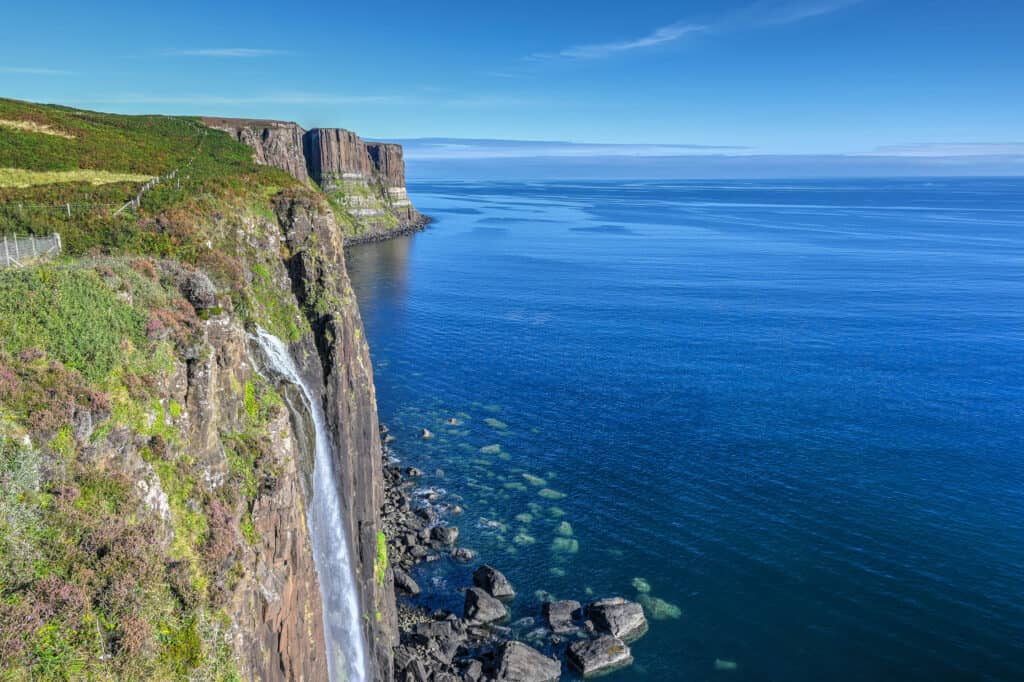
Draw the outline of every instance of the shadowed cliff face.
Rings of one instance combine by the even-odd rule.
[[[317,352],[295,352],[305,374],[316,386],[322,386],[325,412],[335,447],[335,473],[352,551],[372,680],[390,680],[392,676],[392,651],[397,642],[397,620],[392,569],[377,564],[378,534],[382,528],[380,515],[384,492],[383,471],[378,454],[381,448],[371,361],[355,297],[345,267],[344,238],[333,216],[308,196],[279,196],[274,204],[291,256],[287,264],[297,299],[302,303],[313,332]]]
[[[237,119],[218,119],[208,118],[203,121],[211,127],[228,132],[237,140],[253,148],[255,161],[260,164],[281,168],[304,184],[309,184],[306,161],[302,152],[304,131],[297,124],[271,121],[258,122],[254,121],[244,125]]]
[[[352,131],[338,128],[319,128],[305,131],[295,123],[241,119],[208,118],[203,121],[211,127],[224,131],[252,148],[256,162],[286,170],[302,183],[313,181],[329,196],[344,215],[347,236],[363,241],[406,232],[423,224],[424,219],[410,203],[405,185],[405,166],[402,147],[398,144],[366,142]]]

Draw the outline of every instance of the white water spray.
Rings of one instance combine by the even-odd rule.
[[[271,369],[283,379],[300,388],[315,429],[314,467],[311,498],[307,513],[322,601],[329,676],[331,681],[366,682],[364,645],[359,618],[359,602],[335,480],[333,461],[332,442],[328,434],[322,403],[303,379],[287,347],[281,340],[258,327],[253,338],[261,348]]]

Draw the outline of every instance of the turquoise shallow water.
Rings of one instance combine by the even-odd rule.
[[[349,262],[374,360],[380,415],[398,437],[396,452],[464,506],[461,541],[505,571],[520,592],[516,616],[532,613],[544,589],[563,599],[614,594],[644,599],[654,619],[649,633],[634,645],[635,665],[608,680],[1024,680],[1024,189],[1024,180],[844,181],[831,182],[422,184],[410,187],[415,204],[437,222],[416,237],[352,248]],[[436,564],[420,568],[419,580],[453,588],[469,581],[466,571]],[[438,434],[429,442],[417,438],[423,426]]]

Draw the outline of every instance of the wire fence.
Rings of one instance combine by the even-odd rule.
[[[20,266],[35,260],[54,257],[60,253],[62,246],[59,233],[55,233],[49,236],[2,236],[2,250],[0,250],[0,267]]]
[[[174,181],[177,190],[181,189],[181,173],[193,166],[201,151],[210,129],[203,129],[194,153],[184,165],[169,172],[152,178],[141,186],[135,196],[123,204],[113,204],[93,202],[68,202],[57,204],[45,204],[18,202],[7,202],[0,205],[9,211],[16,208],[18,213],[23,216],[27,212],[38,212],[55,215],[66,214],[66,218],[71,218],[74,213],[101,210],[110,211],[111,217],[115,217],[130,208],[138,210],[145,195],[163,182]]]

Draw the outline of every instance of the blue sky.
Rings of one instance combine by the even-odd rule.
[[[914,165],[949,158],[992,158],[1024,173],[1024,47],[1024,3],[1014,0],[831,0],[553,1],[405,3],[388,1],[302,6],[252,0],[246,3],[10,3],[0,26],[0,95],[111,111],[251,116],[295,120],[306,126],[342,126],[379,139],[443,138],[410,143],[410,157],[432,164],[488,159],[629,157],[658,159],[700,156],[814,157],[824,155],[911,159]],[[509,145],[494,140],[562,141],[597,145]],[[454,145],[449,138],[473,138],[476,142]]]

